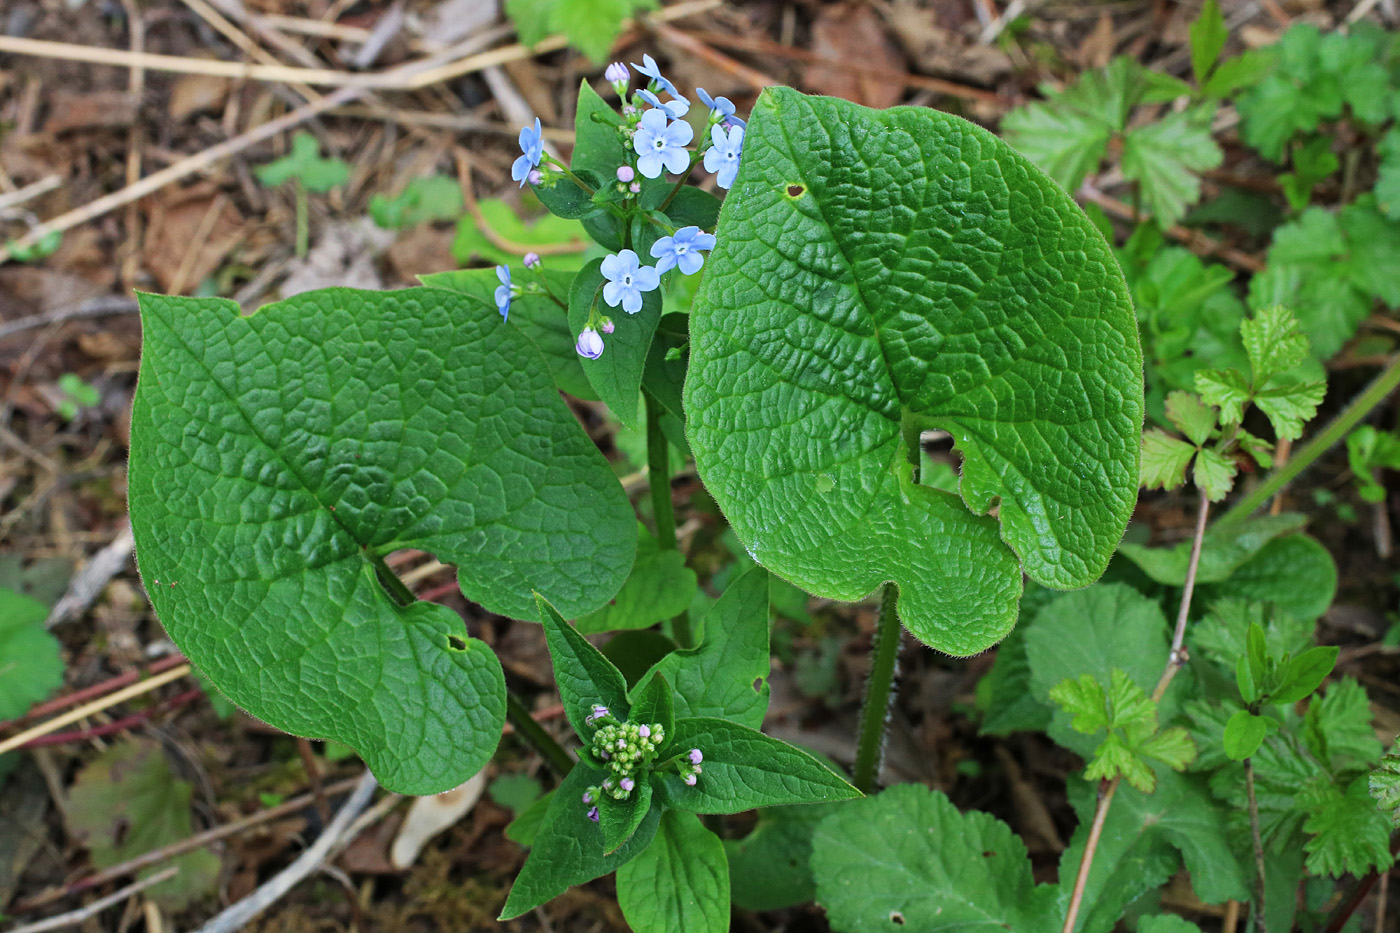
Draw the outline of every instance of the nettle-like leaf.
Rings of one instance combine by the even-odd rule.
[[[921,108],[876,110],[773,87],[755,104],[739,175],[720,216],[720,235],[692,309],[690,370],[685,402],[698,470],[755,560],[815,594],[853,601],[891,579],[899,585],[900,618],[921,641],[953,654],[970,655],[1001,639],[1013,624],[1022,571],[1056,588],[1085,586],[1101,573],[1135,502],[1142,414],[1141,354],[1124,282],[1101,235],[1061,190],[994,136],[958,118]],[[950,430],[963,455],[961,498],[911,482],[918,431],[935,426]],[[1001,522],[982,516],[996,504]]]
[[[448,291],[423,288],[396,292],[318,291],[279,302],[245,318],[229,300],[141,296],[144,346],[133,416],[129,494],[138,563],[156,612],[177,644],[230,698],[260,718],[295,734],[330,738],[356,749],[387,787],[409,793],[435,793],[458,785],[482,767],[498,743],[505,703],[501,666],[486,644],[468,637],[458,614],[427,602],[401,605],[377,578],[385,554],[416,547],[456,565],[463,593],[495,613],[528,618],[535,588],[574,613],[598,607],[622,585],[635,547],[635,516],[605,461],[563,404],[534,345],[494,311]]]
[[[1307,869],[1312,873],[1338,875],[1349,873],[1360,875],[1372,869],[1385,870],[1395,861],[1389,847],[1391,823],[1377,808],[1369,793],[1367,776],[1359,776],[1343,788],[1329,782],[1314,784],[1299,798],[1308,815],[1303,829],[1311,835],[1305,845]]]
[[[961,813],[943,793],[918,785],[898,785],[869,798],[839,807],[823,820],[814,836],[811,860],[817,887],[816,900],[826,911],[833,928],[851,933],[880,933],[894,929],[926,931],[1005,931],[1036,933],[1058,929],[1063,912],[1055,913],[1055,889],[1034,884],[1027,852],[1020,839],[1002,822],[983,812]]]
[[[1369,793],[1375,798],[1377,807],[1383,812],[1387,813],[1396,828],[1400,830],[1400,738],[1392,747],[1369,777]]]
[[[723,843],[692,814],[669,809],[662,814],[660,828],[653,842],[641,854],[618,869],[617,880],[618,903],[629,925],[635,933],[674,933],[678,931],[701,933],[726,933],[730,928],[730,876]]]

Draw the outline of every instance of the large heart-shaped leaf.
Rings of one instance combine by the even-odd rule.
[[[1143,406],[1141,352],[1125,283],[1103,238],[1059,187],[994,136],[963,120],[923,108],[873,109],[771,87],[755,104],[737,180],[720,214],[718,241],[694,304],[686,398],[691,443],[701,475],[756,561],[821,596],[856,600],[890,579],[900,585],[899,615],[916,636],[940,650],[969,655],[999,640],[1014,622],[1022,566],[1033,579],[1061,589],[1086,585],[1101,573],[1125,527],[1136,495]],[[913,484],[909,464],[919,430],[949,430],[964,458],[961,497]]]
[[[332,289],[299,295],[244,318],[228,300],[141,296],[144,346],[132,424],[129,497],[140,569],[158,615],[178,645],[229,697],[258,717],[292,733],[336,739],[360,752],[383,784],[402,793],[435,793],[457,786],[484,764],[497,744],[506,705],[501,667],[486,644],[469,638],[457,613],[423,601],[400,605],[377,579],[385,554],[416,547],[458,566],[462,592],[495,613],[531,618],[535,589],[572,614],[597,608],[614,594],[628,574],[635,546],[635,517],[608,466],[560,399],[539,350],[491,308],[446,290],[421,288],[390,293]]]

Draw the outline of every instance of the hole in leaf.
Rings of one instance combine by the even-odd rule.
[[[903,926],[906,922],[904,915],[900,912],[894,910],[889,917],[890,921],[896,925]]]
[[[459,651],[464,651],[468,648],[466,639],[460,636],[451,634],[447,636],[448,647],[452,650]]]
[[[752,685],[753,690],[757,693],[761,691],[763,680],[762,678],[755,678]]]
[[[800,184],[791,184],[787,186],[786,192],[789,197],[794,198],[799,197],[805,193],[805,187]]]

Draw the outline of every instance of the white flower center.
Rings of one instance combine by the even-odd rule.
[[[674,244],[674,251],[677,255],[681,255],[685,254],[688,250],[688,245],[684,244]]]
[[[666,147],[666,143],[664,139],[656,138],[653,144],[655,149],[658,151],[664,150]]]

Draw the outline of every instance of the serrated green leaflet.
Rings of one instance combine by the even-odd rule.
[[[840,800],[862,796],[853,786],[805,751],[742,725],[715,718],[679,718],[666,748],[681,752],[697,747],[704,755],[703,770],[694,786],[687,786],[676,773],[656,772],[658,797],[668,805],[696,813],[736,813],[758,807]]]
[[[1014,548],[1031,578],[1060,587],[1085,586],[1100,574],[1126,524],[1136,493],[1142,416],[1142,371],[1137,329],[1121,274],[1099,232],[1057,186],[999,140],[963,120],[921,108],[872,109],[771,87],[754,107],[737,180],[720,214],[719,237],[694,304],[686,401],[691,444],[702,477],[756,561],[815,594],[847,600],[861,598],[889,579],[899,583],[899,616],[917,637],[942,651],[972,655],[1003,637],[1013,623],[1021,579]],[[950,430],[964,456],[960,503],[956,496],[911,484],[908,438],[932,426]],[[1000,522],[982,516],[998,501]]]
[[[945,795],[918,785],[898,785],[875,796],[836,808],[819,826],[813,839],[812,866],[817,886],[817,901],[827,912],[833,928],[851,933],[876,933],[904,928],[930,933],[943,930],[1033,933],[1060,929],[1060,918],[1054,915],[1052,888],[1035,886],[1026,849],[1009,827],[986,812],[960,813]]]
[[[1400,828],[1400,738],[1381,760],[1379,765],[1369,778],[1369,793],[1375,798],[1377,807],[1388,815],[1397,828]]]
[[[636,933],[726,933],[730,928],[729,893],[729,869],[722,842],[691,814],[670,810],[662,815],[660,828],[654,841],[644,852],[618,869],[617,878],[618,902],[629,925]]]
[[[154,607],[176,643],[231,699],[260,718],[293,733],[334,739],[357,750],[385,786],[408,793],[435,793],[457,786],[482,766],[496,746],[505,712],[500,664],[485,644],[469,638],[457,613],[423,602],[400,606],[376,579],[376,563],[396,549],[419,548],[458,566],[462,592],[492,611],[521,618],[533,613],[532,588],[576,612],[596,608],[621,586],[634,549],[635,519],[607,464],[563,404],[534,345],[495,313],[448,291],[423,288],[388,293],[331,289],[297,296],[244,318],[229,300],[141,296],[144,348],[133,416],[129,495],[139,565]]]
[[[613,871],[648,847],[655,836],[660,818],[660,808],[652,807],[628,840],[615,852],[605,855],[602,832],[587,815],[589,807],[581,801],[588,786],[601,784],[605,774],[577,764],[552,796],[542,822],[532,841],[531,851],[511,889],[499,919],[507,920],[529,911],[562,893],[570,886],[585,883]]]

